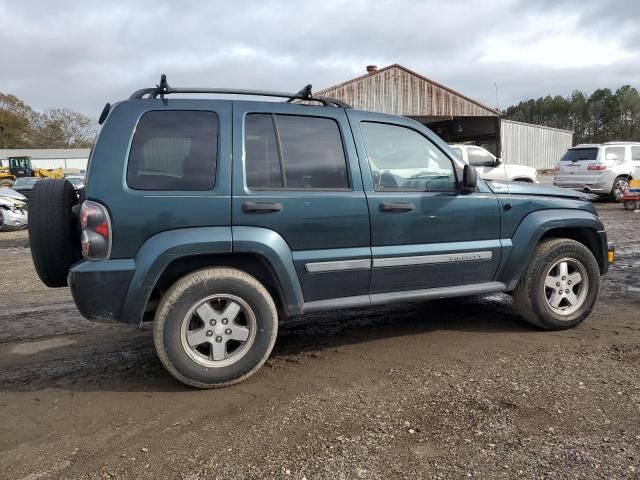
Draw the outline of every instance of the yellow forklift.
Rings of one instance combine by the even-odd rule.
[[[0,160],[0,187],[11,187],[16,178],[25,177],[50,178],[55,178],[59,179],[64,178],[64,171],[62,168],[52,169],[47,169],[33,168],[30,157],[26,156],[16,156],[14,157],[8,157],[7,160]]]

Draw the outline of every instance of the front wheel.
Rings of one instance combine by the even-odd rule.
[[[614,181],[610,195],[611,200],[617,202],[622,202],[623,197],[626,189],[629,188],[630,183],[628,179],[624,177],[617,177]]]
[[[569,239],[548,239],[538,245],[514,292],[513,298],[517,310],[529,323],[542,328],[552,330],[566,329],[578,325],[591,313],[599,291],[600,274],[597,262],[590,250],[580,243]]]
[[[278,327],[276,307],[266,288],[253,277],[242,271],[229,268],[211,268],[193,272],[177,281],[163,297],[156,312],[154,326],[154,341],[157,353],[165,368],[178,380],[188,385],[199,388],[212,388],[228,386],[241,381],[255,373],[268,357],[274,345]]]

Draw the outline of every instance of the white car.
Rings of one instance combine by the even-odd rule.
[[[537,183],[537,173],[535,168],[521,165],[502,163],[500,159],[496,157],[484,148],[472,145],[460,144],[449,145],[456,155],[467,163],[475,167],[479,176],[484,180],[515,181],[520,181],[533,183]]]
[[[27,227],[27,222],[26,197],[18,192],[4,187],[0,189],[0,231],[15,230]]]

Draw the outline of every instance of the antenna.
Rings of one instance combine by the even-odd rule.
[[[500,110],[499,106],[499,102],[498,89],[497,82],[494,82],[495,89],[496,101],[496,110]]]

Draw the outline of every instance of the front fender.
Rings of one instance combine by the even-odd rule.
[[[589,212],[581,210],[550,209],[532,212],[523,218],[510,240],[503,240],[504,251],[496,277],[496,280],[507,284],[509,290],[515,288],[531,257],[538,243],[545,233],[553,229],[586,228],[599,232],[604,230],[604,226],[597,216]]]
[[[137,323],[141,320],[152,291],[162,273],[172,261],[178,258],[203,254],[230,253],[232,249],[232,238],[231,227],[200,227],[171,230],[159,233],[146,240],[138,251],[134,259],[135,269],[122,310],[122,321],[126,323]]]

